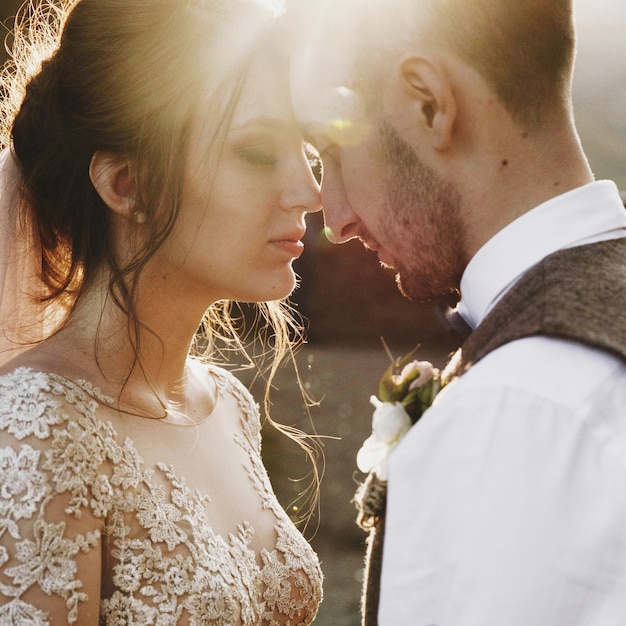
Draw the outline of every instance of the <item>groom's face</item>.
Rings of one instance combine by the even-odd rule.
[[[450,177],[446,178],[432,171],[402,136],[402,120],[393,114],[393,93],[390,98],[381,92],[366,98],[351,85],[350,61],[320,50],[308,65],[301,60],[292,76],[293,103],[297,115],[311,142],[320,152],[324,169],[321,192],[328,238],[338,244],[357,237],[369,248],[376,252],[382,264],[396,270],[399,289],[411,299],[424,300],[448,293],[458,287],[464,265],[462,257],[464,228],[460,197]],[[380,106],[370,107],[373,97],[379,100]]]

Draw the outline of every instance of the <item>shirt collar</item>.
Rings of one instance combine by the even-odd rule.
[[[463,318],[474,328],[482,321],[489,311],[508,289],[530,268],[555,251],[585,243],[626,236],[626,213],[617,188],[612,181],[599,181],[587,184],[546,201],[518,218],[501,230],[479,249],[466,268],[461,281],[461,300],[458,309]]]

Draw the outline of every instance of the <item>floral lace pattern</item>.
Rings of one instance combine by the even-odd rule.
[[[275,497],[260,457],[260,427],[258,410],[247,390],[231,375],[213,366],[210,370],[218,382],[219,398],[234,397],[241,411],[241,428],[234,438],[249,460],[248,474],[264,508],[275,515],[275,549],[262,549],[258,555],[251,547],[255,528],[245,520],[227,539],[212,531],[206,511],[209,496],[192,491],[172,467],[162,462],[147,468],[131,438],[120,441],[112,425],[95,416],[100,406],[111,402],[88,383],[22,368],[0,378],[0,608],[0,624],[51,624],[47,610],[28,601],[33,597],[62,599],[67,623],[76,623],[87,597],[77,564],[81,556],[100,550],[104,564],[100,603],[100,625],[133,624],[167,626],[178,624],[291,626],[311,624],[321,600],[321,573],[316,555],[287,517]]]

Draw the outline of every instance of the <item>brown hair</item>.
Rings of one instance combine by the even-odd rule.
[[[201,80],[215,81],[213,112],[216,139],[225,127],[250,60],[244,54],[227,77],[200,58],[215,59],[209,52],[230,20],[256,6],[247,0],[231,0],[227,3],[177,0],[49,0],[35,7],[27,4],[18,24],[15,44],[17,69],[24,56],[20,47],[41,48],[42,25],[52,34],[56,25],[60,36],[57,47],[31,78],[16,75],[10,101],[15,102],[20,78],[25,85],[22,103],[13,118],[7,114],[5,128],[11,122],[11,140],[21,169],[25,198],[34,216],[42,246],[42,279],[50,300],[65,299],[70,311],[104,263],[110,270],[110,293],[131,319],[134,315],[132,295],[138,272],[169,234],[176,219],[181,199],[182,172],[191,116],[196,104]],[[135,157],[138,164],[138,195],[136,210],[147,215],[145,243],[125,266],[120,266],[112,251],[109,212],[89,179],[89,163],[97,150]]]
[[[208,80],[214,94],[205,111],[214,128],[212,148],[219,150],[251,61],[260,46],[269,46],[267,11],[255,0],[47,0],[25,4],[17,19],[13,47],[13,62],[5,67],[0,84],[0,117],[2,146],[12,146],[21,170],[24,200],[41,243],[41,280],[45,288],[44,301],[63,305],[65,321],[103,268],[109,271],[109,294],[129,318],[129,334],[138,359],[140,323],[135,308],[136,285],[142,268],[170,234],[178,215],[181,202],[184,161],[192,118]],[[114,254],[110,213],[88,177],[91,158],[97,150],[132,157],[138,165],[136,211],[146,215],[140,247],[129,261],[121,264]],[[270,383],[283,356],[292,353],[302,331],[284,302],[259,303],[262,316],[270,325],[265,336],[274,356],[269,367],[265,404],[268,413]],[[203,336],[194,350],[207,354],[218,344],[244,349],[229,302],[223,300],[207,310]],[[247,20],[256,36],[237,46],[228,36],[230,27]]]
[[[574,59],[575,39],[571,0],[432,0],[432,18],[419,29],[422,35],[452,51],[480,72],[516,121],[526,128],[533,128],[550,119],[554,111],[569,106],[569,93]]]
[[[379,107],[380,84],[389,77],[389,64],[406,45],[423,43],[433,48],[451,52],[477,70],[487,82],[516,122],[531,131],[570,107],[570,92],[575,50],[575,36],[571,0],[423,0],[364,0],[358,5],[351,1],[344,8],[343,22],[360,33],[352,76],[354,86],[362,92],[368,107],[372,109]]]

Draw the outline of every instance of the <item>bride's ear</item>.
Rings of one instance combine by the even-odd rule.
[[[89,175],[92,183],[97,192],[106,205],[117,214],[128,219],[133,219],[137,195],[136,169],[136,163],[133,159],[112,153],[98,151],[93,155],[89,169]]]

